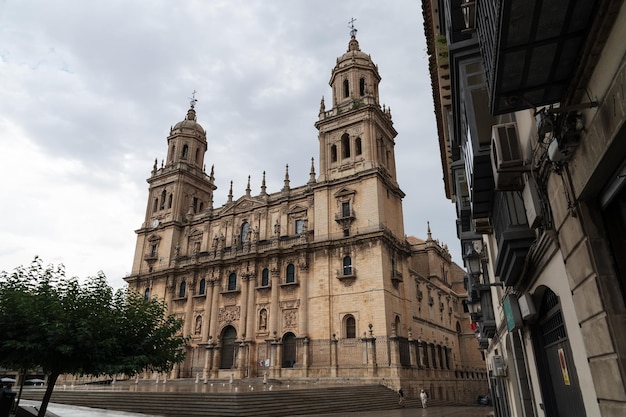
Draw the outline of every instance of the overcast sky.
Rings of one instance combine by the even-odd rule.
[[[449,245],[454,261],[461,264],[459,244],[456,239],[454,206],[444,194],[420,3],[416,0],[377,1],[373,0],[316,1],[294,0],[108,0],[98,1],[0,0],[0,180],[2,184],[0,212],[0,270],[10,271],[39,255],[46,263],[65,264],[68,276],[87,277],[103,271],[114,288],[124,286],[123,278],[131,271],[136,234],[144,219],[150,171],[156,158],[160,161],[166,157],[168,128],[185,117],[191,94],[196,90],[198,122],[208,131],[207,171],[214,163],[216,181],[215,208],[226,202],[230,180],[234,181],[235,199],[244,194],[249,174],[253,196],[260,192],[262,172],[266,170],[268,193],[282,189],[286,163],[293,188],[308,182],[311,156],[318,160],[319,148],[315,126],[322,95],[330,103],[329,79],[337,58],[347,50],[350,19],[354,16],[361,50],[371,55],[381,74],[380,100],[391,108],[395,128],[398,181],[406,196],[403,203],[405,234],[425,238],[428,220],[434,237]]]

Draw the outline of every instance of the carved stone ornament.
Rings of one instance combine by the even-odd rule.
[[[297,325],[297,310],[293,309],[288,309],[290,310],[284,310],[283,313],[283,327],[286,329],[294,329]]]
[[[234,322],[240,319],[240,306],[227,306],[223,308],[220,308],[218,318],[220,325],[232,324]]]

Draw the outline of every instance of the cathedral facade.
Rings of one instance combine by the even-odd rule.
[[[286,171],[283,189],[267,194],[264,178],[259,194],[252,195],[249,180],[245,195],[235,199],[231,189],[225,205],[213,207],[214,172],[205,173],[206,132],[197,121],[193,101],[185,119],[171,128],[167,141],[167,156],[160,168],[155,163],[149,179],[149,197],[144,224],[139,228],[132,272],[126,279],[131,289],[166,300],[169,311],[184,320],[183,334],[192,335],[185,362],[177,365],[170,377],[212,379],[265,377],[286,380],[351,378],[405,386],[405,391],[426,387],[433,397],[461,400],[485,393],[484,367],[463,304],[463,270],[451,261],[450,253],[429,235],[427,240],[405,237],[402,206],[403,192],[397,183],[394,150],[396,134],[389,109],[379,104],[378,86],[381,78],[370,56],[361,51],[353,31],[346,53],[338,58],[331,77],[332,105],[327,111],[323,98],[315,125],[319,132],[319,173],[312,162],[309,182],[292,188]]]

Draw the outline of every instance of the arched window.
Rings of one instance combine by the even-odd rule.
[[[158,197],[154,199],[153,210],[155,213],[158,209]]]
[[[357,155],[361,155],[362,153],[362,141],[360,137],[357,137],[355,141],[355,154]]]
[[[168,205],[168,209],[171,209],[172,208],[173,200],[173,194],[170,194],[169,196]]]
[[[269,286],[269,270],[266,268],[265,267],[262,271],[261,287],[262,286],[264,287]]]
[[[351,257],[349,256],[345,256],[343,259],[343,276],[352,275],[352,264]]]
[[[286,283],[291,283],[295,282],[295,268],[293,264],[288,264],[286,270]]]
[[[296,361],[296,339],[293,333],[289,332],[284,335],[282,339],[283,341],[283,349],[282,368],[293,368]]]
[[[331,148],[331,162],[337,162],[337,149],[336,145],[332,145]]]
[[[240,239],[241,243],[245,243],[246,242],[248,238],[248,234],[249,228],[250,226],[248,222],[244,222],[241,227]]]
[[[232,291],[236,289],[236,282],[237,284],[236,276],[236,272],[235,274],[234,272],[230,274],[228,280],[228,285],[227,289],[230,291]]]
[[[350,94],[349,87],[349,82],[347,79],[343,81],[343,85],[344,95],[345,98],[348,98]]]
[[[206,281],[204,278],[200,280],[199,287],[199,293],[200,295],[204,295],[206,292]]]
[[[160,210],[163,210],[165,208],[166,196],[166,190],[163,190],[161,194],[161,199]]]
[[[360,78],[359,83],[359,88],[360,96],[364,96],[365,94],[365,80],[364,78]]]
[[[179,289],[179,298],[184,298],[186,294],[186,282],[184,281],[182,282],[181,283]]]
[[[355,318],[351,315],[347,315],[345,321],[345,332],[346,338],[356,338],[356,325]]]
[[[237,332],[234,327],[228,326],[223,330],[221,339],[222,343],[221,353],[220,358],[220,369],[229,369],[233,368],[236,362],[237,346],[236,340],[237,336]]]
[[[395,322],[396,329],[396,333],[399,337],[400,336],[401,330],[401,324],[400,317],[396,315],[394,322]]]
[[[195,162],[198,163],[199,161],[199,149],[196,149],[195,156]]]
[[[186,143],[183,147],[181,155],[182,160],[183,159],[187,159],[188,153],[188,146]]]
[[[148,288],[146,288],[144,292],[144,301],[148,301],[150,297],[150,289]]]
[[[350,150],[350,143],[349,136],[347,133],[342,136],[341,140],[342,150],[342,158],[349,158],[351,153]]]

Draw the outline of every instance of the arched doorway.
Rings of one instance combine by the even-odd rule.
[[[236,339],[237,337],[237,332],[235,328],[231,326],[228,326],[223,329],[221,340],[222,344],[220,355],[220,369],[233,369],[236,363],[237,347]]]
[[[578,417],[584,417],[586,414],[575,366],[558,296],[553,291],[546,287],[542,287],[535,293],[535,299],[539,301],[539,316],[537,324],[532,328],[532,334],[538,365],[539,376],[546,415],[552,415]]]
[[[296,361],[296,338],[293,333],[289,332],[283,336],[283,345],[282,364],[282,368],[293,368]]]

